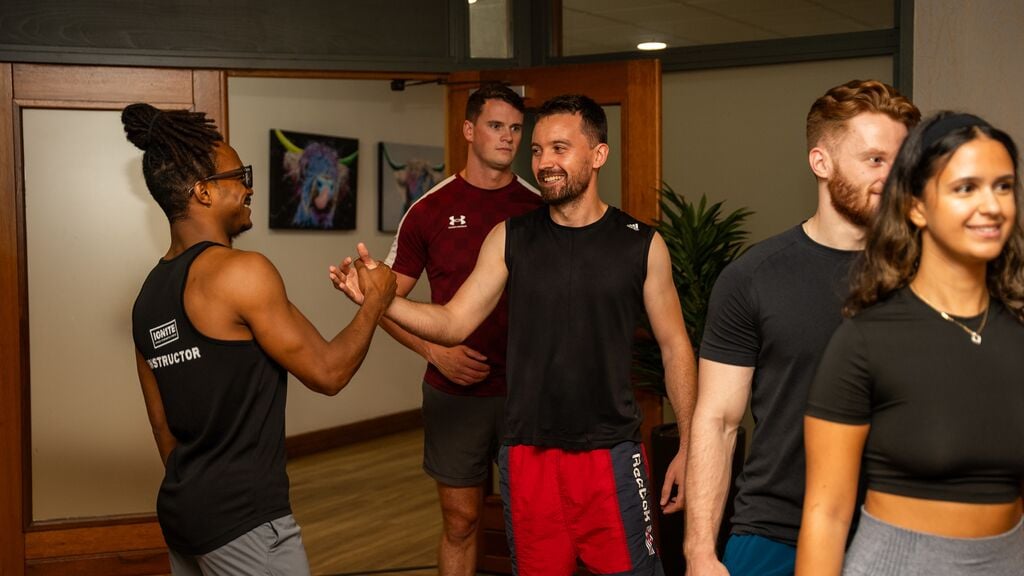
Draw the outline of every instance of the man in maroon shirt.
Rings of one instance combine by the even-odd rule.
[[[484,484],[504,433],[505,357],[507,334],[507,309],[504,297],[495,310],[465,342],[450,348],[434,344],[408,333],[389,320],[382,321],[382,327],[402,344],[420,355],[429,362],[423,383],[423,415],[425,431],[424,469],[437,483],[444,525],[439,550],[439,572],[444,576],[475,575],[476,541]],[[465,168],[434,187],[410,207],[400,224],[387,261],[397,275],[399,296],[410,293],[422,272],[426,269],[433,303],[446,304],[473,270],[483,239],[496,224],[542,205],[540,195],[512,172],[512,163],[521,139],[524,106],[521,97],[503,85],[489,83],[472,94],[468,100],[463,132],[469,146]]]

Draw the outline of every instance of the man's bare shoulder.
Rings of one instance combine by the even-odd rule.
[[[270,260],[264,255],[258,252],[218,246],[209,249],[196,262],[195,266],[200,266],[205,283],[220,294],[233,298],[239,297],[246,298],[258,295],[282,286],[282,280],[279,272]]]

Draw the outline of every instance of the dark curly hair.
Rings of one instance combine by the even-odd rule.
[[[916,274],[921,252],[920,232],[908,218],[914,198],[921,198],[927,182],[945,167],[956,150],[965,144],[979,138],[987,138],[998,142],[1005,147],[1014,165],[1015,184],[1014,197],[1016,205],[1020,207],[1021,195],[1018,149],[1009,135],[977,117],[947,111],[938,113],[912,130],[902,145],[884,186],[881,204],[868,233],[865,250],[852,272],[852,290],[843,311],[846,316],[852,316],[875,303],[884,300],[897,290],[909,284]],[[986,280],[990,293],[1004,303],[1018,319],[1024,322],[1024,231],[1019,217],[1014,219],[1010,235],[999,256],[988,263]]]
[[[199,180],[215,172],[214,149],[224,139],[204,113],[185,110],[175,110],[163,111],[143,102],[128,105],[122,112],[121,118],[127,139],[144,152],[142,163],[144,176],[148,189],[171,223],[183,219],[186,215],[188,203],[188,188]]]

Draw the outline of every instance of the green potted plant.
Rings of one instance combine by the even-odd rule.
[[[752,213],[744,207],[724,214],[721,202],[709,204],[704,194],[697,203],[691,202],[664,183],[660,193],[661,220],[654,226],[667,244],[672,265],[674,281],[682,308],[689,338],[696,352],[704,329],[709,300],[714,283],[725,267],[745,251],[748,234],[743,225]],[[634,348],[633,372],[635,385],[664,397],[667,393],[660,350],[646,325],[646,334],[638,339]],[[683,536],[683,522],[682,513],[658,518],[665,574],[682,574],[685,568],[679,547]],[[652,431],[652,485],[660,488],[668,465],[678,448],[678,428],[672,423],[655,427]],[[743,456],[738,437],[737,456]],[[734,457],[734,471],[739,468]],[[727,522],[723,522],[723,530],[727,528]]]

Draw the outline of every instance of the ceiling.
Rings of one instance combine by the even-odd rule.
[[[886,29],[894,27],[894,0],[562,0],[563,56],[634,51],[638,42],[661,41],[667,43],[669,48],[677,47]]]

